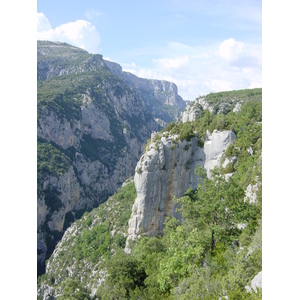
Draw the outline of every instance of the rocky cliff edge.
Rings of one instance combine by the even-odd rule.
[[[137,164],[135,171],[134,181],[137,193],[137,197],[132,208],[132,213],[129,222],[128,236],[125,251],[130,252],[129,245],[131,241],[135,241],[140,234],[146,234],[150,236],[154,236],[163,233],[163,227],[165,219],[173,216],[179,219],[181,218],[180,213],[176,211],[177,205],[173,203],[173,198],[183,196],[187,189],[197,187],[198,178],[195,174],[195,170],[198,164],[205,168],[209,178],[211,169],[220,166],[221,157],[224,151],[236,138],[234,132],[230,131],[215,131],[211,134],[207,131],[207,138],[202,149],[198,143],[198,138],[194,138],[189,141],[178,139],[178,135],[171,135],[166,131],[159,140],[153,133],[151,139],[151,143],[146,151],[142,156]]]

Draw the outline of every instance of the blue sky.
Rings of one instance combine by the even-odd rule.
[[[180,95],[187,100],[193,100],[200,95],[218,91],[258,87],[262,87],[262,2],[254,0],[249,1],[181,0],[159,0],[146,1],[130,0],[92,1],[66,0],[62,1],[52,0],[38,0],[37,5],[38,39],[42,39],[67,42],[76,46],[81,47],[92,53],[99,53],[109,60],[119,63],[125,70],[133,73],[139,77],[168,80],[177,84]]]

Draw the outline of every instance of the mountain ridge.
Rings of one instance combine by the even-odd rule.
[[[162,126],[149,111],[145,102],[146,97],[141,98],[141,94],[123,80],[111,72],[100,54],[90,54],[86,51],[68,44],[43,41],[37,41],[37,87],[38,183],[37,224],[38,230],[38,275],[43,272],[45,259],[49,258],[55,246],[67,227],[85,212],[90,210],[104,201],[117,190],[126,179],[132,176],[137,161],[151,132],[159,130]],[[164,111],[163,115],[167,116],[174,121],[176,116]],[[168,105],[170,111],[176,110],[178,116],[181,109]]]

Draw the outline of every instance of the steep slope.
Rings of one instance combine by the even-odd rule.
[[[137,165],[134,179],[137,192],[137,197],[130,217],[126,251],[130,253],[129,242],[134,241],[139,237],[140,233],[153,236],[163,233],[163,228],[166,218],[181,217],[176,211],[179,206],[174,204],[173,198],[182,197],[188,188],[197,189],[198,177],[194,174],[198,164],[207,171],[207,178],[211,178],[211,171],[215,168],[223,167],[230,171],[237,160],[237,155],[222,158],[229,145],[233,145],[237,135],[231,130],[223,130],[234,128],[234,123],[229,126],[230,118],[225,121],[225,115],[229,113],[235,114],[241,109],[242,105],[249,101],[254,102],[261,100],[261,89],[236,91],[222,92],[200,97],[186,107],[181,116],[181,121],[177,125],[180,134],[170,134],[174,128],[161,134],[152,135],[148,149],[140,159]],[[249,183],[246,193],[251,199],[251,191],[258,187]],[[206,120],[203,124],[196,125],[196,119]],[[205,122],[208,129],[213,130],[212,134],[207,130],[204,136]],[[249,144],[248,152],[251,153],[253,145]],[[232,173],[227,172],[226,178],[231,177]],[[212,117],[217,114],[216,118]]]
[[[126,236],[131,207],[136,196],[135,188],[132,179],[128,179],[117,192],[104,203],[90,212],[86,212],[81,219],[74,222],[65,232],[63,237],[56,247],[46,266],[46,273],[39,278],[38,291],[38,299],[54,299],[63,293],[63,288],[69,278],[76,280],[80,279],[81,284],[87,288],[92,296],[96,294],[97,289],[105,278],[106,274],[104,263],[105,259],[114,254],[116,250],[125,247]]]
[[[135,166],[151,133],[161,128],[147,108],[144,102],[147,97],[141,98],[140,93],[136,91],[120,78],[113,74],[106,65],[101,55],[93,55],[83,50],[64,43],[57,43],[42,41],[38,41],[37,56],[37,104],[38,118],[37,122],[38,144],[37,150],[38,166],[38,203],[37,207],[38,249],[38,273],[43,272],[44,262],[51,254],[56,244],[68,226],[85,212],[97,206],[115,192],[125,180],[133,174]]]
[[[172,123],[159,133],[152,134],[136,167],[134,181],[124,187],[108,201],[72,224],[48,261],[46,273],[40,279],[38,295],[40,299],[48,300],[63,297],[64,290],[86,293],[86,299],[130,299],[134,298],[149,299],[192,299],[199,297],[206,299],[261,299],[261,285],[255,290],[251,290],[252,282],[262,270],[261,259],[261,207],[262,173],[261,98],[255,99],[250,98],[235,112],[211,114],[208,109],[200,108],[201,114],[192,122],[184,122]],[[127,237],[127,246],[133,255],[125,255],[123,251]],[[209,171],[207,180],[204,170]],[[169,220],[174,215],[177,219]],[[131,244],[129,240],[137,242]]]
[[[122,71],[122,67],[119,65],[110,61],[104,60],[105,64],[109,67],[114,74],[123,80],[137,92],[149,110],[158,122],[163,126],[165,126],[172,121],[177,120],[180,115],[181,111],[185,110],[186,104],[184,100],[178,95],[177,86],[173,83],[167,81],[159,80],[153,80],[140,78],[128,72]]]
[[[152,139],[147,151],[143,154],[136,167],[136,171],[134,179],[137,195],[129,222],[127,245],[126,251],[130,252],[128,248],[129,241],[136,241],[140,232],[151,236],[155,236],[163,233],[164,224],[167,217],[171,218],[174,216],[180,219],[180,215],[175,211],[179,208],[173,201],[174,197],[178,198],[183,196],[188,188],[197,188],[199,176],[195,175],[195,171],[198,165],[206,169],[210,179],[210,171],[216,167],[220,167],[221,158],[224,152],[227,148],[236,138],[235,134],[231,131],[215,131],[211,134],[208,133],[203,147],[199,147],[199,139],[195,137],[189,140],[179,140],[179,135],[170,135],[170,132],[166,132],[161,136],[158,134]]]

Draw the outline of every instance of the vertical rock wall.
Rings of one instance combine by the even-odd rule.
[[[186,141],[179,141],[177,136],[162,137],[160,141],[150,143],[149,148],[140,159],[136,167],[134,180],[137,193],[137,197],[133,206],[131,217],[129,221],[128,237],[125,251],[129,252],[129,240],[135,241],[140,234],[144,233],[150,236],[154,236],[163,233],[163,227],[166,217],[172,217],[181,218],[180,214],[176,211],[177,206],[173,203],[173,197],[182,197],[188,188],[196,189],[198,179],[195,174],[195,170],[198,164],[205,168],[210,177],[210,170],[219,165],[223,152],[236,137],[232,131],[224,131],[220,132],[215,130],[211,135],[208,131],[206,142],[203,149],[198,146],[198,138],[193,138],[190,142]]]

